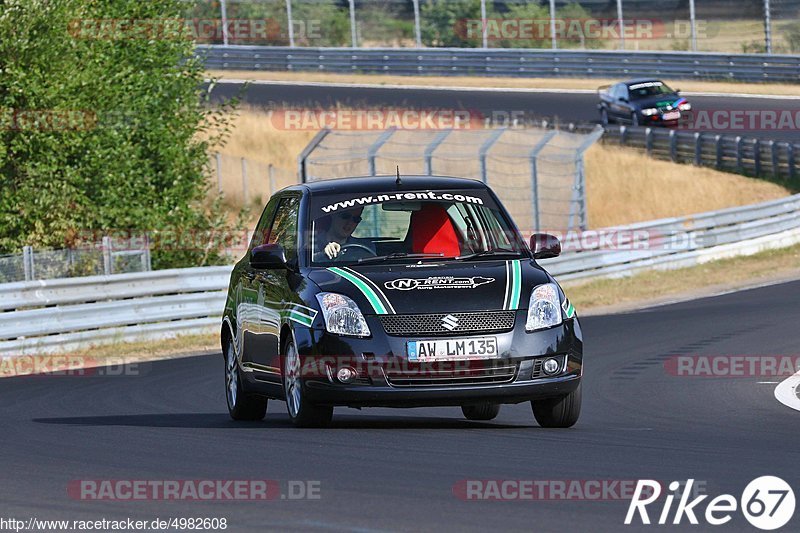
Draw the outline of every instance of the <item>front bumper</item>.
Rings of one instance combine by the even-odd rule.
[[[582,336],[578,319],[569,319],[559,326],[531,333],[524,331],[526,311],[518,311],[513,330],[503,333],[480,333],[497,337],[500,359],[463,362],[441,363],[455,372],[453,380],[426,379],[432,375],[440,376],[438,364],[423,365],[407,361],[406,342],[433,337],[402,337],[385,335],[377,317],[366,317],[373,335],[368,338],[348,338],[332,335],[323,330],[307,329],[298,340],[298,349],[305,368],[317,369],[303,380],[304,391],[309,401],[323,405],[404,407],[460,405],[479,402],[514,403],[563,395],[577,389],[582,375]],[[486,368],[514,368],[513,372],[498,382],[473,379],[460,380],[471,371],[484,376]],[[338,366],[351,366],[358,370],[360,379],[345,385],[335,378]],[[541,361],[554,356],[559,362],[559,371],[550,377],[541,372]]]

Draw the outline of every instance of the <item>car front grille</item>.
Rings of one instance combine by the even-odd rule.
[[[384,315],[380,317],[382,325],[388,335],[405,336],[430,335],[460,335],[468,333],[491,332],[499,332],[511,330],[514,325],[515,311],[511,310],[500,311],[423,314],[410,314]]]
[[[518,364],[505,361],[463,361],[438,364],[434,363],[420,364],[409,363],[408,367],[402,370],[388,369],[384,371],[389,385],[393,387],[422,387],[499,384],[511,382],[515,379],[518,369]]]

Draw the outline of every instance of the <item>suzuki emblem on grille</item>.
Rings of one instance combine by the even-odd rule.
[[[458,318],[450,314],[442,318],[442,326],[448,330],[453,331],[458,325]]]

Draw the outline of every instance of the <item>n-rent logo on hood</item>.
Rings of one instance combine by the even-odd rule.
[[[494,282],[495,278],[477,277],[437,276],[419,279],[406,278],[387,281],[383,285],[388,289],[405,290],[424,289],[472,289],[478,286]]]

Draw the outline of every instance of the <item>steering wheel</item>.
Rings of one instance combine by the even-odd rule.
[[[364,245],[356,243],[350,243],[342,246],[340,252],[336,258],[337,260],[347,255],[346,259],[358,259],[364,257],[373,257],[377,255],[368,247]]]

